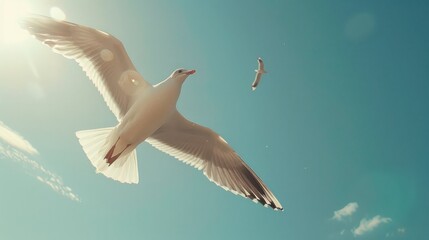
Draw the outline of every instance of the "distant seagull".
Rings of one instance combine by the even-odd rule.
[[[254,71],[256,72],[256,73],[254,81],[252,84],[252,90],[254,91],[258,85],[261,79],[262,75],[262,74],[267,73],[264,68],[264,64],[262,59],[259,56],[258,61],[258,69]]]
[[[125,183],[138,183],[139,179],[136,152],[136,148],[141,142],[145,141],[160,150],[202,171],[208,179],[225,189],[277,210],[283,210],[282,206],[273,194],[263,182],[227,143],[223,138],[210,129],[192,122],[183,117],[176,109],[176,103],[179,97],[182,85],[186,78],[196,72],[193,70],[177,69],[163,81],[153,86],[146,81],[137,71],[127,54],[121,42],[113,36],[101,31],[72,23],[37,15],[29,15],[21,20],[21,25],[39,40],[50,47],[55,52],[77,61],[98,89],[107,104],[116,117],[119,123],[114,127],[80,131],[76,133],[80,143],[89,159],[97,171],[112,179]]]

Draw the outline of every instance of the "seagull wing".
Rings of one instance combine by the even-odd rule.
[[[258,71],[255,76],[255,78],[252,84],[252,90],[255,90],[259,83],[261,79],[262,73],[258,73]]]
[[[202,171],[207,178],[226,190],[261,203],[266,206],[269,206],[276,210],[283,210],[282,206],[273,194],[257,175],[253,171],[227,143],[222,137],[210,129],[189,121],[176,111],[175,115],[163,126],[159,129],[149,138],[145,140],[158,149]]]
[[[262,59],[260,58],[258,58],[258,70],[262,72],[266,71],[265,70],[264,67],[264,63]]]
[[[109,108],[120,121],[134,101],[134,96],[136,92],[151,87],[136,70],[127,54],[125,49],[120,41],[111,35],[95,29],[64,21],[55,20],[51,18],[39,15],[29,15],[21,19],[20,25],[36,38],[51,48],[55,52],[60,54],[67,58],[76,60],[100,92]]]

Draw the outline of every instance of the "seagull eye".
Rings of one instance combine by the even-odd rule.
[[[182,70],[178,70],[178,73],[182,73],[184,71]]]

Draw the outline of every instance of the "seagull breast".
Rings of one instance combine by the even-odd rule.
[[[127,139],[127,142],[131,144],[138,144],[146,139],[166,122],[176,110],[176,104],[180,94],[181,84],[173,79],[168,79],[153,87],[140,92],[136,92],[135,101],[118,126],[119,134],[122,138]]]

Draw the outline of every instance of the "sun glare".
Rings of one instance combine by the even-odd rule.
[[[25,31],[20,28],[18,24],[18,19],[24,15],[29,12],[29,6],[24,3],[16,1],[1,1],[0,4],[1,8],[0,13],[1,11],[0,22],[0,31],[1,43],[5,44],[9,44],[14,43],[21,41],[29,35]]]

